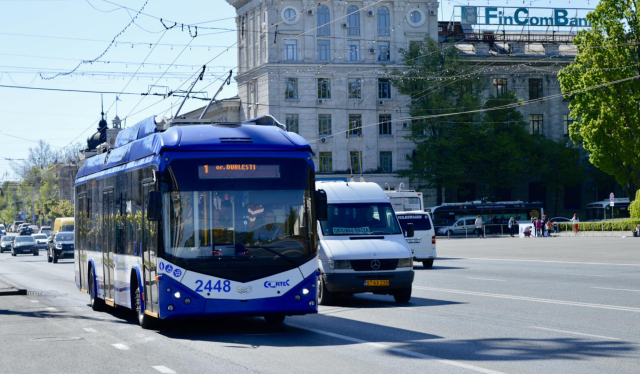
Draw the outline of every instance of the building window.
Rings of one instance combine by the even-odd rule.
[[[360,14],[359,9],[355,6],[350,6],[347,11],[348,17],[347,16],[348,31],[348,35],[360,35]]]
[[[507,93],[507,80],[503,78],[496,78],[494,79],[493,80],[493,85],[495,89],[496,95],[496,97],[498,97],[506,93]]]
[[[259,65],[262,61],[261,62],[261,57],[259,53],[259,45],[260,44],[256,43],[254,45],[254,55],[256,59],[256,65]]]
[[[331,172],[333,171],[332,162],[332,153],[330,152],[320,152],[319,155],[319,172]]]
[[[530,114],[529,117],[530,126],[531,130],[531,134],[542,134],[543,126],[543,115],[541,114]]]
[[[392,152],[388,151],[383,151],[385,152],[380,152],[380,168],[382,172],[392,172]]]
[[[332,123],[331,114],[319,114],[318,117],[319,135],[322,136],[327,136],[332,134]]]
[[[262,46],[261,51],[262,57],[262,61],[266,63],[267,61],[267,43],[266,38],[262,38]]]
[[[284,12],[284,16],[285,20],[289,22],[293,22],[295,19],[295,18],[297,15],[296,11],[292,8],[287,8]]]
[[[298,100],[298,79],[296,78],[287,78],[285,93],[285,99],[290,100]]]
[[[542,83],[542,79],[538,78],[532,79],[534,78],[530,79],[529,80],[529,100],[538,99],[542,97],[543,93]]]
[[[317,79],[318,87],[318,99],[331,99],[331,80],[327,78],[319,78]]]
[[[299,134],[299,115],[297,114],[286,114],[286,125],[287,129],[289,132],[293,132],[297,134]]]
[[[353,172],[360,172],[361,164],[361,152],[353,151],[351,151],[350,154],[351,167]]]
[[[284,44],[284,57],[285,61],[297,61],[297,53],[298,49],[297,44],[297,40],[287,40]]]
[[[564,115],[563,117],[563,121],[564,135],[565,137],[569,136],[569,126],[576,121],[572,117],[569,115]]]
[[[358,41],[348,41],[349,56],[349,60],[352,61],[360,61],[360,42]]]
[[[324,6],[317,7],[317,35],[330,35],[330,13],[328,7]]]
[[[360,114],[350,114],[349,117],[349,135],[352,136],[362,136],[362,118]]]
[[[377,60],[382,62],[386,62],[390,61],[390,43],[388,42],[380,42],[376,44],[378,49],[377,52]]]
[[[421,20],[422,16],[421,16],[420,12],[416,11],[412,11],[410,14],[410,21],[415,24],[419,24]]]
[[[392,128],[391,115],[389,114],[381,114],[378,119],[379,125],[379,135],[382,136],[392,136]]]
[[[348,81],[348,98],[351,99],[361,99],[361,78],[350,78]]]
[[[387,7],[383,6],[378,9],[377,14],[377,22],[378,36],[390,36],[390,13]]]
[[[378,79],[378,98],[381,99],[391,99],[391,84],[389,79]]]
[[[330,41],[328,40],[318,40],[317,43],[317,60],[320,61],[329,61],[330,59]]]

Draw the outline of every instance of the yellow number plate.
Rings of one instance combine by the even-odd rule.
[[[369,286],[389,286],[389,280],[366,280],[366,285]]]

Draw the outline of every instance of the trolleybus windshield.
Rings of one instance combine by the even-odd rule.
[[[302,159],[264,160],[264,164],[255,159],[231,162],[217,159],[204,164],[198,160],[175,161],[167,170],[169,176],[163,179],[172,183],[168,191],[163,191],[163,234],[166,258],[178,265],[198,271],[220,267],[241,267],[242,263],[262,262],[266,265],[295,267],[316,256],[315,238],[312,225],[313,174],[308,164]],[[217,165],[251,165],[243,170],[215,169]],[[261,176],[256,179],[246,173],[250,171],[259,171]],[[221,173],[211,174],[214,169]],[[262,179],[266,175],[272,175],[267,179]]]

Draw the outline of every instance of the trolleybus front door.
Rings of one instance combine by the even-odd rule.
[[[149,191],[155,190],[152,180],[143,180],[143,221],[142,226],[143,230],[142,237],[142,245],[143,273],[145,288],[144,294],[145,302],[145,311],[157,317],[158,315],[158,290],[156,278],[157,272],[156,268],[157,262],[157,244],[156,240],[157,226],[157,222],[152,222],[147,219],[147,210]]]
[[[103,252],[104,286],[105,298],[108,304],[114,306],[114,255],[115,237],[114,210],[114,197],[113,190],[103,192]]]

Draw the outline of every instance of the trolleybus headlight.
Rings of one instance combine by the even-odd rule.
[[[184,303],[187,305],[189,305],[191,302],[190,298],[185,298]]]
[[[315,306],[315,301],[313,300],[312,299],[309,303],[310,306]]]
[[[301,297],[300,295],[296,295],[295,298],[296,301],[298,301],[302,298]]]
[[[175,298],[180,299],[181,295],[179,291],[175,293],[174,296]]]
[[[167,309],[169,310],[167,311],[173,311],[174,307],[173,305],[168,305]]]
[[[309,290],[306,288],[305,287],[302,291],[303,294],[305,295],[309,293]]]

